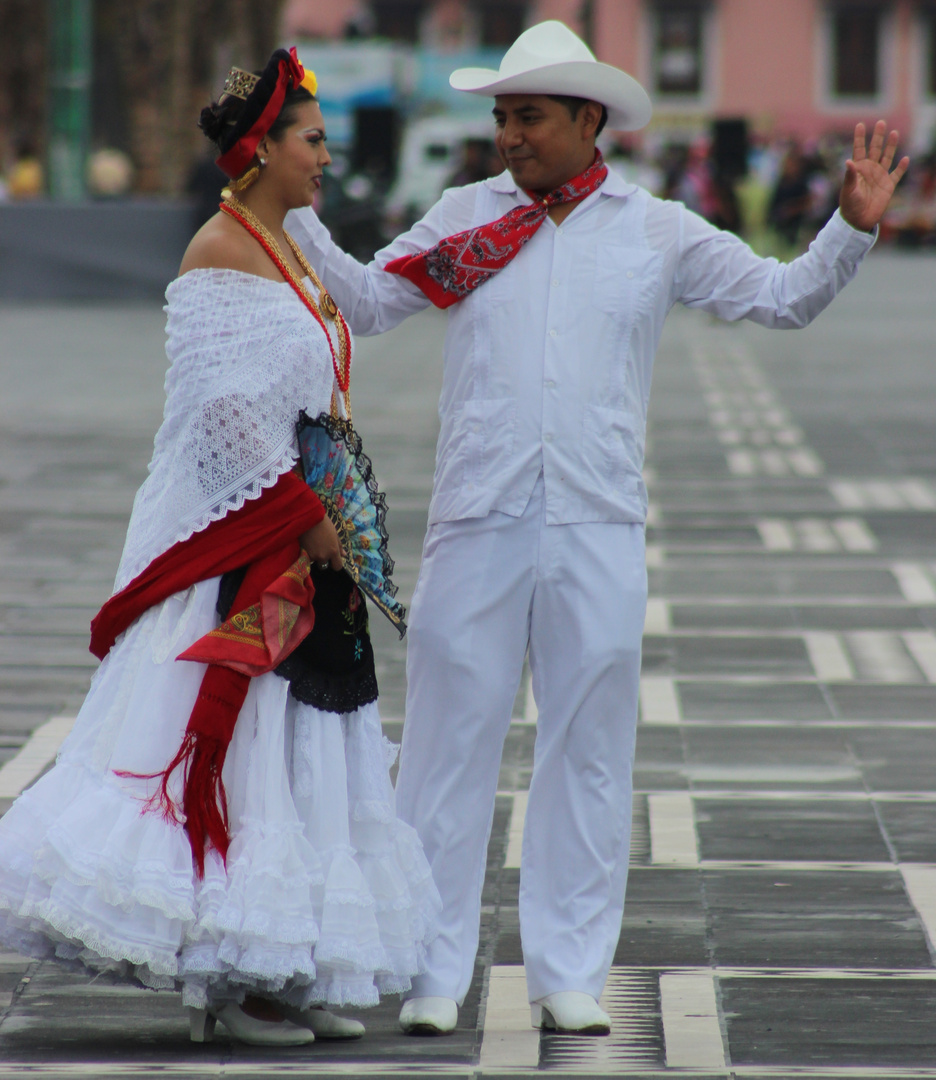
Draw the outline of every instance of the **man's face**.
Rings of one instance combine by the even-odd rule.
[[[493,113],[496,125],[495,144],[502,161],[520,187],[526,190],[543,193],[553,190],[582,172],[592,163],[594,156],[595,115],[600,119],[600,106],[589,103],[580,110],[577,118],[573,120],[566,106],[544,95],[509,94],[496,96]]]

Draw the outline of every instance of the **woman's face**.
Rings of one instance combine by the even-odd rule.
[[[325,144],[325,133],[323,117],[318,102],[308,101],[296,107],[293,114],[293,121],[285,130],[278,141],[266,140],[260,146],[266,149],[266,165],[263,170],[265,183],[276,186],[281,197],[288,207],[293,208],[311,205],[316,192],[320,188],[323,169],[332,162]]]

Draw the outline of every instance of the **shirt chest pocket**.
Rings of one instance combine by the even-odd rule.
[[[516,304],[522,296],[527,284],[526,277],[523,272],[523,263],[518,265],[516,259],[492,276],[474,292],[478,304],[492,310],[507,304]]]
[[[652,305],[659,289],[662,258],[658,253],[624,244],[598,242],[590,293],[591,304],[597,309],[622,322],[632,325],[639,313]]]

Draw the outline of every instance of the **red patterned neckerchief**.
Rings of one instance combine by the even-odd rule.
[[[461,300],[507,266],[544,223],[552,206],[580,200],[596,191],[609,174],[600,151],[596,151],[595,161],[585,171],[531,204],[516,207],[496,221],[458,233],[444,239],[425,252],[395,259],[383,268],[388,272],[398,274],[415,283],[435,306],[444,309]]]

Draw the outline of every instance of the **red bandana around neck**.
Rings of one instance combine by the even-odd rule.
[[[517,206],[496,221],[455,234],[442,240],[427,251],[393,260],[384,267],[385,271],[403,276],[417,285],[435,306],[444,309],[461,300],[507,266],[544,223],[552,206],[580,200],[596,191],[609,174],[600,151],[596,151],[595,161],[585,171],[531,204]]]

